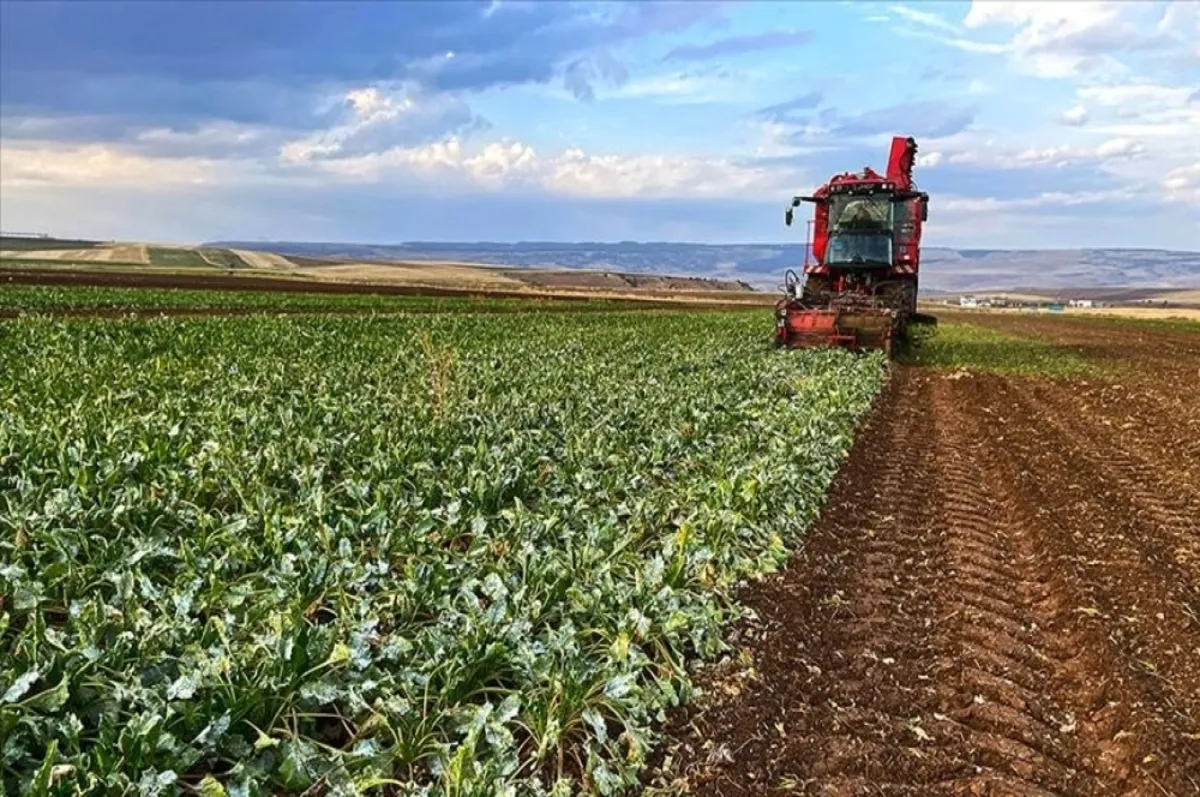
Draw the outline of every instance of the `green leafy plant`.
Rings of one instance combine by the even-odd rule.
[[[937,326],[913,325],[910,337],[899,354],[902,361],[910,365],[1036,376],[1073,377],[1092,375],[1099,371],[1099,366],[1071,348],[1031,338],[1011,334],[972,324],[944,321]]]
[[[20,285],[0,283],[0,312],[11,314],[33,314],[68,311],[176,311],[299,312],[483,312],[494,313],[557,310],[571,314],[671,307],[679,309],[679,304],[668,301],[640,301],[602,298],[570,299],[533,296],[526,298],[490,298],[486,296],[411,296],[380,294],[348,294],[273,291],[85,286]],[[749,309],[761,311],[761,306],[746,304]]]
[[[0,771],[5,794],[524,794],[615,793],[635,784],[665,710],[692,694],[686,665],[723,650],[722,629],[741,612],[733,599],[738,583],[777,567],[811,520],[886,370],[883,358],[832,351],[776,352],[767,343],[771,323],[762,313],[525,313],[88,320],[29,316],[0,324]]]

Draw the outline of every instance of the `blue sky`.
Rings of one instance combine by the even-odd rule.
[[[117,239],[193,241],[217,238],[363,241],[440,240],[664,240],[709,242],[788,241],[803,235],[782,225],[783,203],[839,171],[884,165],[891,134],[919,139],[918,184],[932,195],[928,244],[1012,248],[1123,246],[1200,249],[1200,4],[1193,2],[717,2],[573,3],[566,0],[366,3],[0,2],[0,227]]]

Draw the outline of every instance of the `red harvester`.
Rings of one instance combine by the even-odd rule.
[[[815,204],[815,217],[809,222],[810,241],[804,264],[805,281],[802,287],[794,269],[785,274],[785,297],[776,304],[776,345],[794,348],[812,346],[842,346],[855,349],[883,348],[891,356],[893,341],[906,335],[908,323],[916,318],[921,229],[928,215],[928,195],[915,189],[911,174],[918,146],[912,137],[893,137],[886,176],[866,166],[862,172],[836,175],[809,196],[794,197],[785,212],[785,224],[792,225],[793,209],[803,201]]]

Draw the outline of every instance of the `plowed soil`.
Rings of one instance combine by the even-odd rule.
[[[1112,363],[1106,378],[1069,381],[899,367],[864,427],[818,521],[786,570],[749,588],[743,599],[758,615],[733,631],[734,655],[697,676],[705,696],[670,718],[667,749],[647,780],[699,795],[802,794],[843,795],[1200,795],[1200,427],[1200,333],[1045,321],[1037,334]]]

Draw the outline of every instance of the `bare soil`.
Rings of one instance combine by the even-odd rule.
[[[363,262],[352,262],[312,267],[308,270],[309,275],[320,278],[390,284],[402,284],[478,289],[520,290],[525,285],[519,280],[508,278],[501,273],[464,266],[445,264],[386,264]]]
[[[670,741],[646,780],[654,785],[701,795],[800,794],[847,795],[1200,795],[1200,427],[1200,334],[1035,318],[1038,334],[1120,364],[1104,379],[1064,381],[900,367],[861,430],[851,456],[834,482],[827,506],[785,571],[749,587],[743,599],[758,615],[733,631],[734,655],[697,675],[706,695],[669,719]]]
[[[507,268],[502,273],[511,278],[528,284],[546,287],[573,287],[615,290],[639,289],[661,291],[745,292],[752,289],[737,281],[702,277],[692,277],[652,274],[638,274],[609,271],[581,269],[527,269]]]
[[[269,269],[291,269],[296,267],[283,256],[268,252],[235,249],[231,251],[245,262],[252,268]]]
[[[88,248],[72,249],[54,249],[0,250],[0,256],[6,259],[93,262],[135,264],[146,264],[150,262],[146,247],[138,245],[119,245],[97,244]]]

